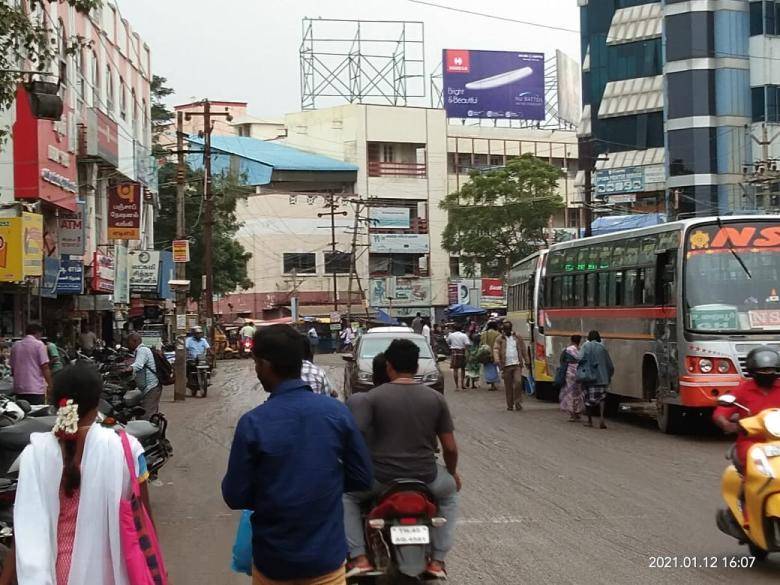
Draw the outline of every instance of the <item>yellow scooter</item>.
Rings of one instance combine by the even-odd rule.
[[[721,531],[735,538],[742,544],[747,544],[751,555],[758,560],[764,560],[770,552],[780,551],[780,409],[768,409],[754,415],[731,395],[724,395],[719,398],[719,405],[742,408],[750,416],[739,421],[740,430],[759,442],[750,448],[743,476],[734,463],[725,470],[722,479],[722,496],[728,507],[719,511],[716,519],[718,527]],[[731,460],[735,461],[732,450]]]

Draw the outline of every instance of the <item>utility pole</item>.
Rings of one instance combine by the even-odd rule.
[[[756,210],[760,207],[777,206],[778,202],[772,200],[772,185],[780,184],[780,174],[776,160],[770,158],[769,146],[780,136],[780,131],[770,138],[769,136],[767,124],[763,122],[761,137],[760,139],[750,134],[753,141],[761,147],[761,160],[754,162],[752,172],[748,165],[743,166],[743,178],[752,188],[753,199],[752,205]],[[761,199],[762,206],[758,206],[758,192],[760,188],[763,192]],[[765,201],[763,196],[765,194],[769,195]]]
[[[210,100],[202,100],[203,112],[190,112],[186,114],[187,120],[192,116],[202,116],[204,120],[204,223],[203,231],[204,241],[204,267],[205,285],[202,292],[207,323],[208,338],[213,342],[214,309],[213,304],[213,202],[211,156],[212,116],[224,116],[229,122],[233,119],[228,111],[222,112],[212,112]]]
[[[186,351],[184,342],[186,333],[186,311],[187,291],[182,288],[176,288],[176,328],[175,359],[175,376],[174,401],[184,401],[186,396]],[[176,239],[181,240],[186,239],[186,217],[185,210],[186,168],[184,154],[183,112],[179,111],[177,115],[176,133],[177,155],[176,186],[177,190],[176,201]],[[176,279],[181,281],[186,280],[186,263],[176,263]]]
[[[331,267],[333,279],[333,296],[334,311],[338,312],[338,277],[337,272],[333,265],[336,260],[336,243],[335,220],[336,215],[346,216],[349,213],[345,211],[337,212],[338,205],[336,202],[335,194],[330,194],[329,202],[326,206],[330,211],[316,214],[319,219],[329,214],[331,221],[331,250],[332,254],[331,259]],[[327,271],[327,262],[326,269]]]

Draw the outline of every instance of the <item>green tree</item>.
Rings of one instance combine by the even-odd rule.
[[[165,99],[174,93],[173,89],[167,86],[167,78],[156,75],[153,75],[150,87],[151,99],[151,115],[153,146],[156,155],[163,155],[169,145],[160,145],[160,139],[164,129],[174,120],[175,116],[174,112],[165,104]]]
[[[529,154],[513,159],[504,167],[483,172],[473,171],[468,182],[457,192],[451,193],[439,204],[449,214],[448,223],[443,233],[442,244],[444,249],[463,258],[467,270],[472,270],[477,262],[486,266],[499,266],[504,273],[515,263],[545,243],[544,232],[552,215],[564,205],[557,192],[558,182],[564,175],[561,170]]]
[[[238,200],[247,196],[253,189],[244,185],[233,176],[215,176],[213,180],[214,208],[213,245],[214,271],[214,294],[222,294],[252,287],[254,283],[248,278],[247,265],[252,255],[234,238],[241,225],[236,216],[236,205]],[[190,295],[196,299],[200,299],[203,270],[204,244],[203,235],[203,172],[187,168],[185,180],[188,186],[185,201],[185,212],[191,259],[187,266],[187,277],[191,282]],[[176,237],[176,164],[166,163],[159,169],[159,191],[160,209],[155,225],[156,248],[168,248]]]
[[[63,0],[29,0],[26,7],[13,1],[3,0],[0,4],[0,110],[9,108],[13,104],[18,84],[26,80],[28,75],[20,71],[23,67],[34,71],[43,72],[49,71],[50,67],[60,48],[55,25],[44,12],[45,5],[62,2]],[[88,13],[102,5],[102,0],[64,0],[80,12]],[[84,37],[74,36],[65,40],[67,46],[63,48],[70,54],[85,43]],[[7,134],[7,129],[0,129],[0,139]],[[48,81],[54,78],[44,77]]]

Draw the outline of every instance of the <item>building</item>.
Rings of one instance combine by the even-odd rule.
[[[41,86],[34,84],[20,84],[11,117],[13,122],[10,148],[1,156],[13,156],[13,181],[1,174],[3,203],[16,203],[1,214],[12,224],[1,226],[7,231],[19,217],[31,222],[30,213],[40,215],[40,230],[25,223],[25,235],[41,235],[40,259],[25,256],[22,271],[0,274],[0,336],[20,335],[24,322],[34,319],[44,320],[50,335],[72,337],[81,323],[87,322],[109,341],[116,326],[115,318],[125,319],[127,310],[114,314],[115,306],[127,308],[129,299],[121,286],[129,267],[120,263],[126,248],[153,249],[157,166],[151,155],[150,93],[151,67],[150,50],[110,2],[86,16],[67,3],[48,3],[40,9],[60,51],[51,66],[65,110],[58,121],[38,118],[34,105]],[[72,38],[81,37],[84,44],[72,53],[66,50]],[[5,252],[11,256],[22,252],[9,246]]]
[[[780,70],[774,65],[778,42],[774,2],[659,2],[636,0],[578,0],[581,11],[583,117],[580,132],[584,171],[594,169],[589,186],[583,172],[578,183],[584,188],[591,187],[595,200],[628,211],[707,215],[743,209],[767,208],[774,198],[762,198],[766,185],[757,190],[747,179],[764,172],[780,149],[780,141],[764,137],[762,125],[780,122],[777,105]],[[767,141],[764,151],[758,141]]]
[[[256,118],[248,114],[248,106],[247,102],[227,101],[211,101],[212,109],[217,112],[229,113],[230,119],[224,116],[214,116],[213,121],[213,135],[248,137],[263,140],[273,140],[284,137],[285,133],[284,123],[279,121]],[[203,116],[194,116],[187,120],[187,112],[202,112],[202,101],[174,106],[175,112],[184,112],[183,129],[186,135],[196,135],[203,131]],[[175,134],[170,133],[170,141],[175,143]],[[173,132],[173,126],[169,129]]]

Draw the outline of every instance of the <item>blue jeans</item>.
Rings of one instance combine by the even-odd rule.
[[[439,509],[439,514],[448,521],[441,527],[433,527],[431,531],[432,551],[432,560],[443,562],[447,554],[452,548],[454,541],[455,525],[457,521],[458,507],[458,495],[455,480],[443,466],[437,466],[437,475],[434,481],[428,484],[428,488],[434,496]],[[345,529],[350,559],[366,554],[366,549],[364,531],[364,522],[361,511],[361,505],[365,502],[375,498],[388,487],[375,481],[373,489],[365,492],[353,492],[344,494],[343,499]]]

